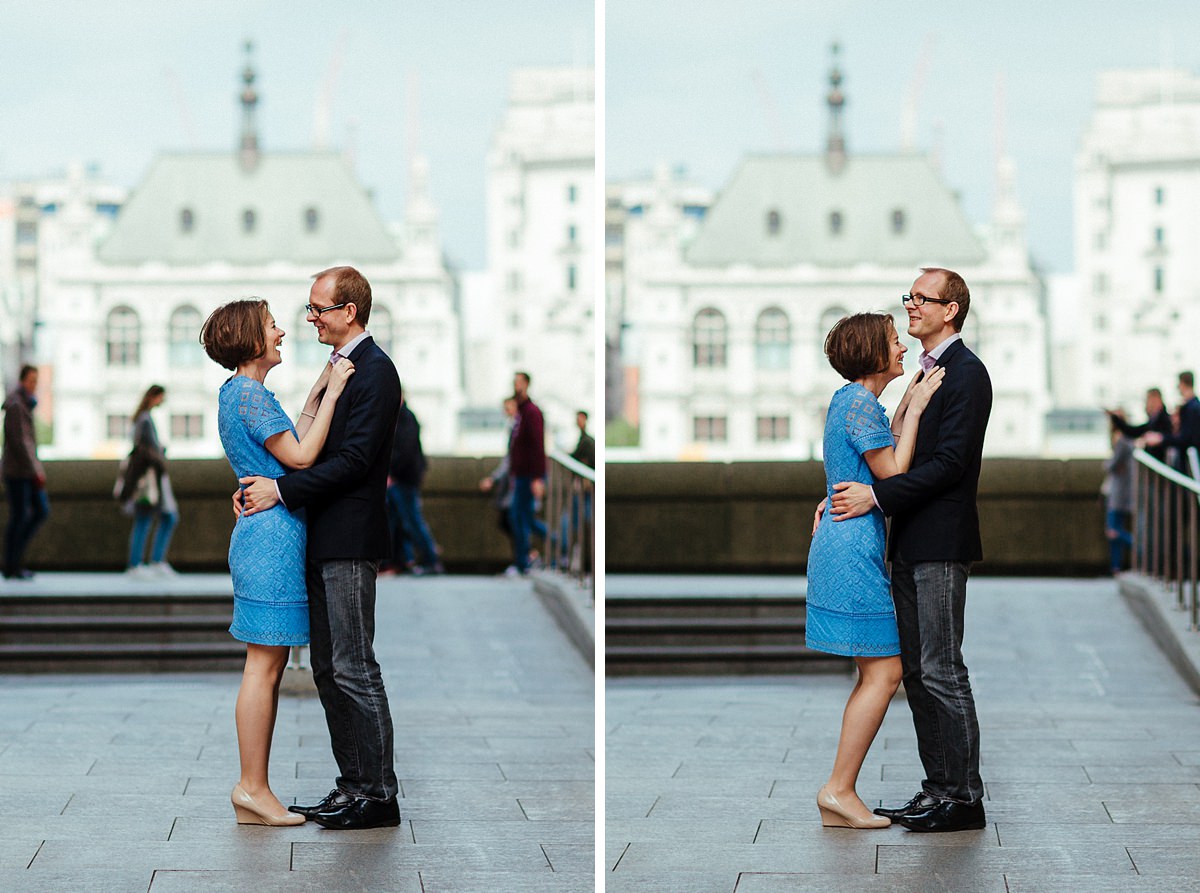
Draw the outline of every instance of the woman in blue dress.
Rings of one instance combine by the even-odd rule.
[[[234,592],[234,614],[230,634],[247,644],[246,664],[235,710],[242,775],[230,795],[239,824],[299,825],[305,817],[287,811],[270,789],[268,773],[269,754],[277,710],[279,686],[291,646],[309,643],[309,620],[304,570],[306,535],[305,519],[280,505],[264,512],[244,514],[235,523],[228,557]],[[203,327],[200,338],[210,358],[236,373],[222,385],[219,394],[218,429],[228,459],[237,478],[258,475],[277,479],[288,470],[309,467],[315,462],[327,436],[335,404],[354,368],[347,358],[326,365],[313,387],[295,426],[263,382],[268,372],[282,361],[280,348],[285,332],[277,327],[264,299],[231,301],[211,313]]]
[[[859,676],[846,706],[833,771],[816,798],[824,826],[878,828],[890,825],[888,818],[873,815],[855,792],[858,774],[901,678],[898,633],[885,558],[885,522],[879,508],[860,518],[816,524],[807,567],[806,644],[813,649],[854,658]],[[889,314],[863,313],[843,318],[828,333],[824,350],[833,368],[849,382],[834,394],[827,413],[824,435],[824,460],[828,498],[832,497],[834,483],[856,481],[866,484],[907,471],[913,454],[920,416],[945,374],[938,366],[927,376],[915,375],[890,424],[878,398],[891,381],[903,375],[904,348]]]

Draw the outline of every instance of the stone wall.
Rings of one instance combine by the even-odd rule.
[[[117,471],[116,461],[59,461],[46,463],[51,508],[49,518],[27,552],[27,564],[36,571],[115,570],[124,568],[132,520],[122,513],[110,494]],[[493,572],[501,570],[512,560],[508,542],[498,526],[490,497],[478,492],[478,481],[495,467],[499,459],[445,458],[432,456],[424,490],[425,515],[451,572]],[[233,519],[230,497],[237,485],[228,463],[223,460],[179,460],[170,462],[170,475],[180,506],[180,520],[167,559],[180,570],[225,571]],[[0,523],[7,523],[7,503],[0,507]]]
[[[606,469],[606,567],[609,572],[678,572],[797,573],[805,570],[814,508],[824,494],[823,466],[818,462],[747,462],[743,463],[679,463],[609,464]],[[1103,573],[1107,565],[1107,545],[1103,533],[1104,512],[1099,490],[1103,475],[1098,460],[985,460],[980,486],[980,509],[985,559],[974,571],[989,574],[1055,575],[1089,575]]]

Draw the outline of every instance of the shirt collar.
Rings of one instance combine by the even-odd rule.
[[[955,333],[940,343],[931,351],[922,351],[921,356],[927,356],[932,357],[935,362],[940,359],[949,346],[958,341],[962,340],[961,333]]]
[[[348,357],[358,346],[362,341],[370,336],[370,332],[365,330],[358,336],[357,336],[341,348],[336,351],[341,357]],[[332,352],[331,357],[332,360]]]

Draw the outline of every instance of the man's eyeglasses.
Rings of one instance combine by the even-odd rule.
[[[934,303],[944,305],[948,305],[956,302],[948,300],[928,297],[921,295],[906,294],[902,296],[902,303],[905,305],[911,304],[916,307],[922,306],[926,303]]]
[[[319,317],[325,312],[345,307],[350,302],[344,302],[324,307],[320,307],[312,304],[303,305],[308,313]]]

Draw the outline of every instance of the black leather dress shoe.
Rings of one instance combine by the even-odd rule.
[[[902,814],[894,821],[911,831],[926,832],[950,832],[983,829],[987,824],[982,800],[971,804],[943,800],[926,810]]]
[[[400,826],[401,820],[396,797],[384,801],[372,800],[364,798],[352,798],[349,802],[334,806],[328,810],[312,814],[308,817],[325,828],[335,830],[352,830]]]
[[[902,815],[914,812],[924,811],[936,805],[939,801],[935,798],[921,791],[905,804],[899,807],[880,807],[873,810],[874,814],[884,816],[895,822]]]
[[[335,788],[319,802],[312,806],[293,805],[288,807],[289,811],[310,818],[319,812],[330,810],[350,802],[354,799],[351,796]]]

